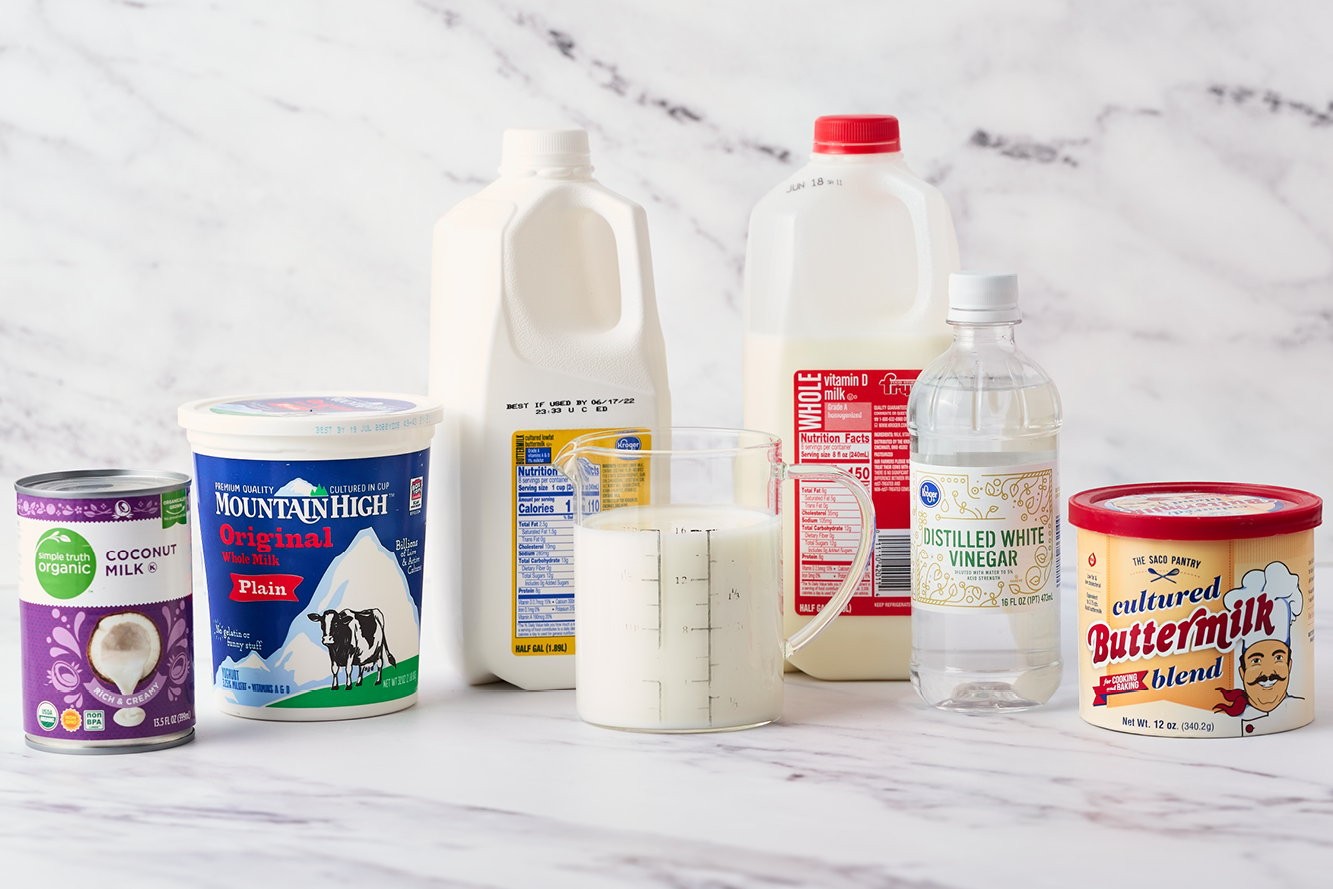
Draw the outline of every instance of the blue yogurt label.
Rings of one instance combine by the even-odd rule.
[[[349,707],[393,701],[414,695],[417,687],[428,449],[409,454],[359,459],[283,462],[196,455],[197,491],[209,602],[215,685],[225,702],[246,707],[311,708]]]

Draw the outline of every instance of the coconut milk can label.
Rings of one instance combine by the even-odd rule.
[[[1054,463],[999,467],[952,467],[913,462],[911,466],[913,555],[913,607],[1018,609],[1052,603],[1058,594],[1059,528],[1057,484]]]
[[[1082,681],[1080,708],[1085,719],[1101,726],[1143,733],[1199,737],[1265,734],[1301,726],[1312,719],[1313,633],[1311,593],[1313,566],[1306,533],[1254,539],[1186,542],[1122,538],[1086,531],[1080,533],[1079,580]]]
[[[228,703],[250,707],[323,708],[377,703],[411,696],[417,689],[425,511],[420,507],[427,484],[427,450],[404,455],[329,461],[261,461],[196,455],[200,524],[212,610],[211,629],[215,686]]]
[[[843,614],[857,615],[905,615],[910,613],[909,498],[909,441],[906,419],[907,401],[919,370],[799,370],[793,375],[794,421],[792,444],[795,462],[835,467],[850,473],[870,494],[876,513],[875,545],[872,559]],[[840,587],[854,556],[859,536],[859,513],[853,496],[837,483],[803,479],[796,483],[795,610],[800,615],[816,615]]]
[[[161,494],[115,498],[63,499],[19,494],[20,584],[24,729],[39,745],[45,741],[127,744],[185,732],[194,724],[190,532],[187,512],[179,509],[189,494],[185,487]]]
[[[194,721],[191,597],[152,605],[97,607],[41,606],[23,602],[23,627],[27,657],[25,665],[25,731],[64,739],[110,741],[144,739],[188,728]],[[60,711],[59,730],[51,723],[50,714]]]

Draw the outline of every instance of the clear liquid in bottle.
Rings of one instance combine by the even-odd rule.
[[[1059,685],[1059,540],[1058,433],[1061,423],[1061,402],[1051,378],[1015,346],[1014,329],[1019,319],[1016,276],[965,273],[951,276],[949,320],[955,331],[954,345],[917,378],[908,407],[912,468],[913,583],[911,681],[926,702],[941,709],[971,712],[1020,710],[1046,703]]]

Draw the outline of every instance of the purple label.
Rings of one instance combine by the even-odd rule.
[[[38,739],[92,742],[148,740],[185,731],[195,722],[191,595],[181,599],[137,606],[67,607],[20,602],[21,637],[24,685],[24,730]]]
[[[162,495],[115,497],[88,499],[72,499],[42,498],[18,492],[17,499],[17,512],[20,517],[66,522],[102,522],[151,519],[160,517],[162,513]]]

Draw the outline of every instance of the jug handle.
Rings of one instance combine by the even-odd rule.
[[[570,195],[572,204],[592,211],[604,219],[611,228],[616,247],[621,309],[619,321],[611,332],[622,335],[637,335],[643,328],[647,304],[654,299],[652,266],[646,216],[642,207],[605,189],[599,185],[589,188],[582,188]]]
[[[859,540],[848,573],[840,587],[815,617],[784,641],[784,656],[789,657],[814,638],[847,606],[863,574],[872,553],[875,528],[875,516],[873,503],[862,484],[846,471],[834,467],[794,464],[785,467],[785,475],[794,478],[822,479],[836,481],[844,485],[854,496],[860,515],[861,523]]]
[[[916,238],[918,276],[915,299],[907,316],[922,315],[931,304],[933,295],[937,292],[947,292],[948,273],[958,268],[957,252],[945,263],[948,267],[944,272],[945,284],[937,280],[936,267],[933,261],[938,244],[932,221],[937,217],[931,207],[933,187],[923,187],[899,180],[892,180],[887,183],[888,189],[905,207],[916,231],[925,233],[924,237]],[[952,220],[946,214],[943,221],[952,229]],[[943,248],[948,249],[947,238]]]

